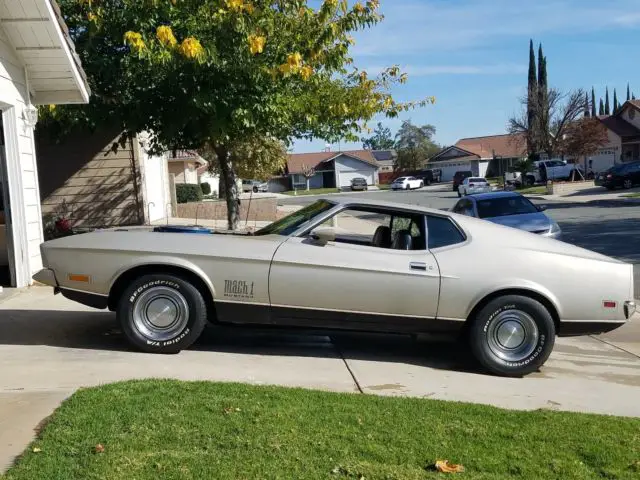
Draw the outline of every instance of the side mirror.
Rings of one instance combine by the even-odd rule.
[[[547,208],[545,205],[540,205],[536,207],[538,211],[542,212],[548,209]]]
[[[324,244],[335,241],[336,235],[335,229],[328,227],[324,227],[322,228],[318,228],[314,230],[310,233],[310,237],[314,240],[320,243]]]

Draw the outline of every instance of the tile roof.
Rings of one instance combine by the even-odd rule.
[[[341,155],[349,156],[357,159],[376,167],[379,166],[374,156],[370,150],[354,150],[352,151],[336,151],[293,154],[288,155],[287,163],[288,173],[301,173],[304,166],[320,169],[319,165],[324,162],[328,161]]]
[[[618,135],[622,137],[631,136],[635,136],[640,135],[640,129],[616,115],[612,115],[608,116],[597,116],[598,120],[603,123],[604,126]]]
[[[190,160],[197,161],[198,163],[206,165],[208,163],[194,150],[176,150],[175,153],[170,151],[168,155],[168,161],[181,161]]]
[[[526,141],[523,134],[505,134],[492,136],[465,138],[460,140],[454,145],[478,156],[483,159],[493,158],[493,154],[500,157],[507,158],[522,157],[526,151]]]
[[[629,103],[636,107],[640,109],[640,100],[630,100],[627,102],[624,103]]]

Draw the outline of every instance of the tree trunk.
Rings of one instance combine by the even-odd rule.
[[[228,230],[236,230],[239,219],[239,194],[230,154],[224,146],[220,146],[215,149],[218,158],[220,169],[220,192],[224,191],[224,196],[226,201],[228,226]]]
[[[306,190],[309,191],[310,189],[310,180],[307,176],[306,181]]]

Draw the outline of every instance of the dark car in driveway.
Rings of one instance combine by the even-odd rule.
[[[364,191],[368,190],[368,184],[366,179],[362,177],[356,177],[351,180],[351,190],[364,190]]]
[[[617,188],[622,188],[629,189],[636,185],[640,185],[640,161],[636,161],[634,162],[622,163],[614,166],[605,171],[598,174],[595,179],[595,185],[604,187],[610,190]]]
[[[456,192],[458,191],[458,187],[463,183],[466,178],[474,176],[472,171],[458,171],[454,174],[453,181],[453,191]]]

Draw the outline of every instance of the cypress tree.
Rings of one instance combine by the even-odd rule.
[[[601,116],[605,115],[605,110],[604,103],[602,98],[600,98],[599,109],[599,115]]]
[[[616,89],[614,87],[613,102],[613,113],[615,113],[618,111],[619,107]]]
[[[546,58],[543,53],[542,46],[540,43],[538,53],[538,99],[537,103],[538,109],[538,121],[536,135],[539,140],[545,138],[549,130],[548,97],[547,71],[546,64]],[[538,145],[538,149],[540,149],[542,145]]]
[[[609,96],[608,87],[606,88],[605,107],[605,115],[609,115],[611,114],[610,107]]]
[[[536,65],[534,48],[532,38],[530,42],[529,68],[528,75],[527,117],[528,126],[527,139],[527,147],[529,156],[535,155],[537,152],[536,127],[538,123],[536,106],[538,86],[536,72]]]
[[[629,82],[627,85],[627,90],[626,101],[627,101],[631,100],[630,87]]]
[[[597,116],[596,109],[596,101],[594,88],[592,86],[591,99],[591,115],[592,117],[596,117]]]
[[[590,111],[589,98],[588,93],[585,93],[584,113],[584,117],[586,118],[590,117]]]

